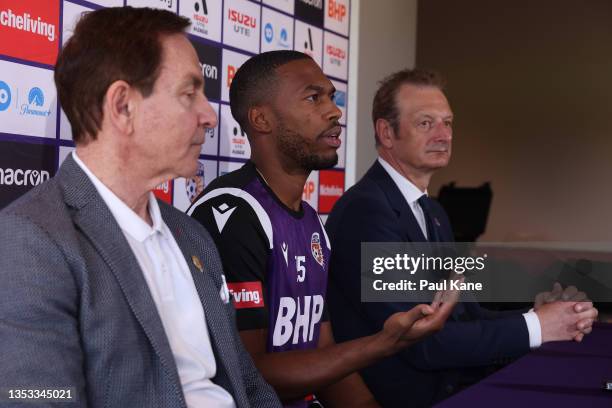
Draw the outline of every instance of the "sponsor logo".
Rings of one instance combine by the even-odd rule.
[[[238,126],[233,126],[233,136],[231,139],[232,145],[232,149],[231,153],[237,155],[246,155],[246,151],[247,141],[245,132]]]
[[[196,41],[191,41],[197,53],[202,74],[205,79],[205,93],[208,99],[220,99],[221,85],[220,73],[221,67],[221,49]]]
[[[200,1],[195,1],[194,5],[194,9],[196,13],[199,13],[201,8],[202,12],[203,15],[208,15],[208,10],[206,0],[198,0]],[[200,8],[200,3],[201,5],[201,7]]]
[[[320,195],[325,196],[339,196],[343,194],[343,189],[341,186],[331,185],[321,185],[320,188]]]
[[[260,308],[265,306],[263,296],[262,285],[260,281],[253,281],[251,282],[231,282],[227,284],[230,293],[234,301],[234,305],[236,309],[249,308]]]
[[[280,33],[280,43],[285,45],[288,46],[288,33],[286,29],[286,28],[282,27]]]
[[[20,114],[23,115],[41,116],[46,117],[50,115],[50,109],[45,110],[41,109],[45,102],[44,92],[39,87],[34,87],[29,90],[28,96],[28,103],[21,104]]]
[[[346,58],[346,52],[342,49],[331,45],[327,45],[326,49],[326,53],[327,53],[330,59],[330,63],[339,66],[341,66]]]
[[[55,171],[56,146],[44,144],[34,144],[15,142],[8,142],[2,141],[0,144],[0,209],[31,189],[49,179],[54,175]]]
[[[323,0],[298,0],[295,4],[295,14],[297,18],[303,21],[316,26],[319,27],[323,26],[324,14]]]
[[[198,162],[198,168],[195,175],[191,177],[186,179],[185,184],[186,193],[188,198],[190,202],[193,202],[205,188],[205,170],[203,162]]]
[[[344,172],[338,171],[324,170],[319,172],[319,213],[329,213],[337,200],[343,194],[344,188]]]
[[[323,9],[323,0],[300,0],[297,2],[305,4],[309,6],[314,7],[321,10]]]
[[[169,204],[172,204],[172,192],[173,186],[171,181],[166,181],[155,187],[153,190],[154,195],[159,199]]]
[[[312,234],[311,241],[311,250],[313,257],[317,263],[323,267],[324,259],[323,251],[322,250],[320,237],[319,233],[316,232]]]
[[[218,80],[218,70],[216,66],[209,65],[205,63],[200,63],[203,76],[208,79]]]
[[[278,312],[274,326],[273,339],[273,346],[277,347],[282,346],[291,341],[292,344],[304,343],[313,341],[315,332],[315,326],[320,323],[323,312],[324,299],[321,295],[294,297],[281,297],[279,303]]]
[[[308,55],[312,58],[316,60],[314,48],[315,48],[313,38],[313,32],[311,28],[312,27],[307,27],[306,30],[306,35],[304,39],[303,47],[302,52]],[[317,53],[318,55],[319,51],[317,48]]]
[[[328,0],[328,6],[327,11],[329,17],[340,22],[344,21],[343,20],[346,15],[346,6],[343,4],[341,4],[335,0]]]
[[[60,10],[60,0],[28,0],[10,1],[0,0],[0,54],[53,66],[56,61],[59,48],[60,26],[59,16]],[[14,93],[13,98],[18,100],[17,91],[13,87]]]
[[[287,268],[288,266],[288,246],[284,241],[281,246],[281,249],[283,253],[284,258],[286,262]]]
[[[218,228],[220,235],[229,218],[237,207],[229,207],[225,202],[216,208],[213,206],[212,210],[214,218]]]
[[[46,37],[49,42],[55,41],[56,26],[53,24],[42,20],[41,17],[34,17],[29,14],[30,13],[16,14],[10,9],[0,11],[0,25],[6,27],[11,28],[41,36]]]
[[[336,90],[334,97],[334,101],[338,107],[342,107],[342,108],[346,107],[346,92],[338,90]]]
[[[220,290],[220,297],[223,303],[225,304],[229,303],[230,297],[229,289],[228,288],[226,279],[224,274],[221,274],[222,282],[222,286]]]
[[[287,29],[282,26],[279,32],[277,42],[276,40],[276,45],[282,48],[290,48],[289,39],[289,35]],[[270,23],[266,23],[264,30],[264,37],[265,41],[269,44],[273,43],[275,37],[274,30],[274,26]]]
[[[35,186],[40,184],[50,178],[49,172],[44,170],[36,170],[28,169],[24,170],[19,168],[15,169],[11,168],[0,168],[0,185],[9,186],[15,185],[18,186]]]
[[[267,43],[271,43],[273,39],[274,36],[273,27],[271,23],[267,23],[264,28],[264,37]]]
[[[232,65],[228,65],[227,68],[227,87],[229,88],[234,77],[236,72],[236,67]]]
[[[257,28],[257,19],[254,17],[230,8],[228,11],[228,15],[229,21],[234,22],[233,29],[235,32],[243,35],[249,37],[253,34],[253,29]]]
[[[194,2],[194,12],[191,17],[192,23],[192,31],[205,35],[209,35],[208,22],[209,24],[208,12],[208,8],[205,0],[199,0]]]
[[[0,111],[4,111],[8,109],[10,105],[12,97],[11,91],[9,85],[3,81],[0,81]]]
[[[310,200],[315,190],[315,183],[312,181],[307,181],[304,186],[303,191],[303,199],[306,201]]]

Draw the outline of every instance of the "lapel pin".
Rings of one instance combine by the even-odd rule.
[[[435,223],[439,228],[441,225],[438,219],[436,218],[434,218]]]
[[[192,261],[195,267],[201,272],[203,272],[203,266],[201,261],[196,255],[192,255]]]

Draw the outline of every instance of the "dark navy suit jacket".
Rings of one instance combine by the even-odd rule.
[[[361,371],[364,380],[378,401],[385,407],[406,407],[429,406],[468,384],[478,380],[486,373],[485,367],[504,363],[529,351],[529,337],[526,323],[520,312],[495,313],[481,307],[476,303],[463,303],[457,305],[443,330],[395,355]],[[360,242],[421,242],[426,240],[407,202],[394,182],[377,160],[360,181],[346,192],[335,205],[325,225],[332,244],[332,254],[330,264],[330,281],[327,298],[335,339],[339,342],[373,334],[381,329],[386,319],[393,313],[410,309],[414,303],[362,303],[360,297]],[[454,240],[448,217],[440,205],[434,201],[431,213],[439,222],[433,224],[442,241],[450,242]]]

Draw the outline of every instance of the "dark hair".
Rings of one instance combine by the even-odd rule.
[[[140,91],[145,98],[150,95],[158,75],[162,58],[161,36],[184,32],[190,23],[188,19],[167,11],[148,8],[117,7],[98,10],[84,13],[74,29],[74,33],[64,46],[58,58],[54,76],[60,102],[71,124],[74,143],[85,142],[86,136],[95,139],[103,120],[103,101],[109,86],[117,80],[123,80]]]
[[[275,69],[292,61],[304,59],[312,59],[308,55],[297,51],[285,50],[273,51],[265,52],[254,56],[245,62],[236,72],[230,87],[230,104],[232,115],[240,125],[242,129],[248,133],[249,126],[248,121],[248,112],[251,107],[260,103],[267,98],[270,98],[275,89],[277,77]]]
[[[379,84],[379,88],[376,93],[374,98],[372,110],[372,118],[375,129],[377,119],[386,119],[390,124],[395,132],[397,133],[399,129],[399,114],[396,100],[398,92],[402,85],[408,84],[418,86],[426,86],[435,87],[441,90],[444,90],[444,80],[436,73],[431,71],[416,69],[406,69],[394,73],[384,78]],[[379,137],[375,130],[376,145],[379,146]]]

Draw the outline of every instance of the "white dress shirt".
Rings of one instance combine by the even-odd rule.
[[[378,161],[395,183],[411,209],[422,231],[424,236],[428,239],[425,217],[422,209],[417,200],[424,194],[427,194],[427,191],[423,192],[410,181],[391,166],[390,164],[380,157],[378,157]],[[528,329],[530,348],[536,348],[542,344],[541,330],[541,326],[536,313],[532,309],[528,312],[523,314]]]
[[[230,408],[235,407],[233,397],[223,388],[210,381],[216,374],[216,364],[207,327],[203,308],[186,261],[171,232],[161,217],[159,206],[152,192],[149,196],[148,209],[153,225],[149,225],[132,210],[96,177],[78,157],[75,151],[72,157],[90,179],[120,227],[142,271],[162,322],[176,364],[187,406],[191,408],[209,407]]]

